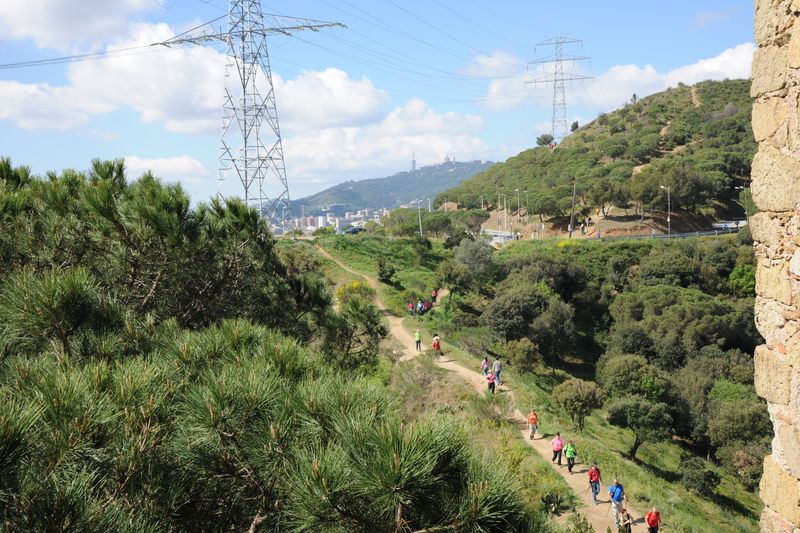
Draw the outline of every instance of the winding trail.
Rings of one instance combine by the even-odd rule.
[[[571,476],[566,467],[566,459],[562,467],[553,464],[553,469],[564,479],[577,496],[580,503],[575,509],[586,517],[597,533],[604,533],[609,526],[614,531],[614,524],[607,492],[607,485],[601,488],[598,506],[592,503],[587,476],[588,466],[578,461]],[[375,291],[375,301],[382,315],[388,320],[390,334],[402,345],[401,361],[413,359],[420,354],[414,348],[414,338],[403,326],[403,319],[392,314],[387,308],[381,297],[377,280],[363,273],[352,269],[320,247],[315,245],[318,251],[325,257],[347,272],[364,279]],[[527,417],[515,407],[511,420],[519,429],[521,438],[543,458],[549,461],[553,457],[549,440],[550,435],[539,435],[534,440],[530,440],[527,425]],[[480,372],[473,371],[443,356],[437,361],[437,365],[456,374],[473,386],[477,393],[483,394],[487,388],[486,381]],[[635,521],[633,531],[645,530],[646,526],[642,526],[644,513],[628,504],[628,508]],[[513,392],[505,385],[497,388],[499,393],[509,394],[513,400]],[[447,294],[444,290],[440,292],[441,298]]]

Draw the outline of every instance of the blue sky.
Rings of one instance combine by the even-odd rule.
[[[291,194],[295,199],[346,179],[379,177],[409,168],[412,151],[420,165],[439,162],[449,155],[460,159],[504,159],[532,145],[537,135],[549,131],[552,90],[524,84],[538,75],[526,62],[548,55],[550,51],[534,45],[557,34],[583,39],[582,46],[567,47],[566,52],[591,57],[591,61],[568,66],[576,72],[596,79],[575,83],[567,88],[569,118],[584,123],[620,105],[634,93],[641,97],[681,82],[748,77],[753,46],[753,2],[673,0],[657,11],[650,2],[433,0],[280,0],[263,3],[263,12],[342,22],[348,27],[271,38],[270,49]],[[143,52],[115,55],[99,60],[0,71],[0,153],[38,173],[65,168],[86,169],[93,158],[126,157],[130,176],[150,168],[165,180],[181,182],[197,201],[217,192],[220,117],[224,82],[224,55],[222,49],[191,47],[168,49],[157,47]],[[5,64],[157,42],[226,13],[226,0],[3,0],[0,4],[0,63]],[[236,194],[238,184],[229,181],[221,186],[227,194]]]

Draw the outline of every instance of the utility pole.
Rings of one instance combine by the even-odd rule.
[[[419,229],[420,233],[420,237],[423,238],[423,234],[421,217],[421,213],[420,200],[417,200],[418,211]]]
[[[431,202],[431,198],[429,196],[428,201],[428,212],[430,213],[432,210]]]
[[[224,182],[229,176],[236,176],[242,184],[245,204],[258,207],[260,214],[285,229],[291,215],[290,198],[271,69],[267,45],[267,37],[278,34],[287,36],[302,30],[318,31],[324,28],[345,27],[338,23],[266,14],[262,13],[260,0],[230,0],[227,17],[228,25],[226,30],[207,23],[158,44],[169,47],[188,43],[195,44],[217,42],[226,45],[226,59],[224,96],[220,139],[221,143],[219,181]]]
[[[576,178],[573,181],[573,187],[571,208],[571,212],[569,228],[569,237],[571,240],[573,229],[574,231],[575,217],[576,192]]]
[[[481,208],[483,211],[484,207],[484,195],[480,195],[481,204]]]
[[[564,63],[569,62],[573,64],[579,61],[588,61],[590,57],[565,55],[563,49],[565,45],[583,43],[578,39],[557,35],[547,40],[537,43],[536,47],[554,47],[554,55],[527,63],[530,70],[530,65],[553,65],[553,72],[527,82],[525,84],[541,85],[552,84],[553,88],[551,127],[551,134],[555,142],[559,142],[568,135],[568,123],[566,107],[565,84],[573,81],[593,79],[594,77],[564,72]]]
[[[517,194],[517,209],[516,213],[517,217],[517,222],[521,222],[520,207],[520,192],[519,188],[516,188],[515,191]]]
[[[668,212],[667,216],[668,230],[668,236],[671,236],[671,188],[666,186],[661,185],[660,188],[667,190],[668,198]]]
[[[529,208],[528,193],[527,189],[523,192],[525,192],[526,206],[526,225],[529,225]]]

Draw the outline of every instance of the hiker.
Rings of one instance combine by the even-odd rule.
[[[608,488],[608,493],[611,501],[610,503],[616,529],[620,529],[620,516],[623,506],[623,501],[627,500],[624,491],[624,487],[619,482],[617,478],[614,478],[613,482]]]
[[[436,334],[435,333],[432,342],[432,348],[434,351],[434,355],[437,360],[441,354],[441,342],[440,337]]]
[[[569,473],[572,474],[572,471],[575,464],[575,458],[577,454],[576,447],[573,440],[569,440],[568,444],[564,448],[564,454],[567,459],[567,464]]]
[[[487,376],[486,378],[488,383],[488,389],[493,395],[495,392],[495,378],[494,373],[490,371]]]
[[[558,465],[561,466],[562,451],[564,446],[564,443],[560,436],[560,432],[557,432],[556,437],[551,441],[551,445],[553,452],[553,457],[551,462],[558,460]]]
[[[423,313],[423,302],[420,298],[416,306],[417,314],[422,315]]]
[[[417,328],[414,335],[415,341],[416,349],[418,352],[422,351],[421,344],[421,334],[419,329]]]
[[[498,355],[493,363],[492,369],[496,377],[497,383],[499,386],[503,385],[501,378],[501,374],[502,366]]]
[[[431,293],[431,299],[434,304],[436,302],[437,294],[437,290],[434,288]]]
[[[538,427],[538,416],[534,408],[532,408],[528,416],[528,425],[530,433],[530,440],[534,440],[534,437]]]
[[[426,300],[423,303],[423,313],[427,313],[431,308],[432,307],[432,303],[430,301]]]
[[[413,316],[414,314],[414,306],[413,302],[409,302],[407,307],[409,315],[409,316]]]
[[[648,533],[658,533],[659,529],[662,524],[660,513],[655,506],[651,511],[646,514],[645,521],[648,527]]]
[[[484,377],[488,376],[490,364],[489,363],[488,356],[484,356],[484,357],[481,364],[481,370]]]
[[[627,509],[623,508],[620,514],[620,522],[619,531],[623,533],[631,533],[633,521],[632,517]]]
[[[589,482],[591,490],[592,495],[592,499],[595,505],[598,505],[597,497],[600,491],[602,480],[601,473],[599,468],[596,462],[593,462],[591,467],[588,472]]]
[[[580,227],[581,235],[584,236],[586,235],[586,227],[585,223],[581,223]]]

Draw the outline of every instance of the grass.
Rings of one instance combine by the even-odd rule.
[[[513,387],[520,410],[524,412],[533,405],[540,414],[540,430],[546,435],[552,435],[559,431],[568,438],[574,438],[579,452],[579,461],[586,463],[596,460],[601,466],[606,483],[616,475],[625,486],[631,500],[640,511],[654,505],[659,507],[669,529],[677,531],[708,532],[741,532],[757,530],[757,523],[762,505],[756,494],[748,491],[734,475],[723,469],[716,469],[722,480],[715,494],[703,497],[687,492],[680,483],[679,474],[683,453],[692,453],[678,442],[645,443],[640,449],[636,463],[623,456],[634,439],[631,432],[608,424],[602,410],[595,411],[587,418],[584,431],[580,434],[572,428],[569,418],[551,403],[549,396],[554,386],[573,375],[591,378],[584,364],[576,365],[569,372],[562,369],[553,373],[547,368],[533,374],[520,375],[511,368],[504,369],[504,380]],[[434,264],[420,262],[407,240],[349,237],[325,240],[321,243],[328,251],[356,269],[372,275],[376,274],[378,256],[386,257],[399,270],[398,279],[408,282],[411,278],[432,281]],[[539,495],[550,490],[537,485],[564,483],[548,463],[521,441],[517,431],[511,428],[492,428],[490,424],[475,422],[475,439],[492,452],[515,458],[529,466],[520,467],[523,484],[537,486],[531,489]],[[472,370],[478,371],[480,357],[463,349],[468,346],[480,346],[480,342],[469,343],[471,337],[480,336],[481,329],[462,330],[446,323],[447,316],[437,315],[404,320],[404,326],[411,331],[418,327],[426,328],[429,335],[435,327],[439,333],[449,332],[442,337],[447,355]],[[436,382],[444,397],[430,403],[461,417],[471,416],[462,405],[467,398],[450,389],[449,382]],[[537,245],[526,243],[520,246],[507,247],[502,254],[514,255],[528,253]],[[388,304],[392,302],[403,306],[395,287],[385,286],[382,292]],[[401,396],[418,409],[423,408],[413,402],[426,397],[418,390],[413,394]],[[441,254],[436,244],[432,254]],[[591,242],[578,246],[594,246]]]
[[[544,459],[530,449],[519,437],[519,432],[512,424],[488,420],[478,413],[485,400],[460,378],[435,365],[431,358],[424,356],[398,364],[392,371],[391,388],[403,402],[406,420],[413,420],[427,414],[438,414],[455,417],[466,427],[474,443],[483,450],[487,461],[504,463],[519,484],[526,499],[533,508],[543,511],[548,511],[546,502],[555,502],[558,513],[572,510],[579,500],[569,487]]]
[[[439,263],[445,258],[445,251],[440,243],[433,243],[433,249],[421,253],[415,248],[414,239],[381,237],[362,233],[355,235],[337,235],[318,238],[316,242],[327,251],[355,269],[376,278],[378,273],[377,263],[379,259],[383,259],[397,270],[392,284],[381,283],[381,295],[389,311],[401,317],[406,311],[406,307],[409,301],[416,302],[418,298],[428,298],[434,285],[434,272]]]
[[[559,370],[554,376],[547,368],[536,374],[520,375],[506,366],[503,379],[513,387],[520,410],[526,411],[529,406],[535,407],[540,416],[540,431],[547,437],[561,431],[563,437],[574,439],[579,453],[579,460],[583,463],[598,462],[603,472],[604,481],[608,482],[616,476],[625,487],[629,497],[638,509],[645,510],[654,505],[659,507],[670,530],[700,532],[747,532],[756,530],[762,505],[757,495],[746,490],[734,475],[722,469],[716,469],[722,480],[715,496],[703,497],[687,492],[680,483],[679,472],[682,453],[690,453],[677,442],[645,443],[638,452],[638,464],[623,456],[634,438],[630,432],[608,424],[602,410],[595,411],[587,419],[582,434],[573,429],[568,416],[554,407],[549,397],[552,388],[571,375]],[[469,368],[478,368],[479,358],[449,345],[447,355]]]

